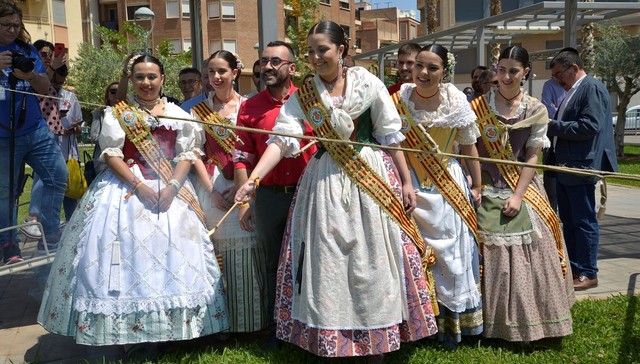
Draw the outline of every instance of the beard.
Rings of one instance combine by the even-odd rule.
[[[261,78],[267,87],[278,87],[283,85],[289,81],[288,73],[284,75],[277,70],[270,70],[262,73]]]

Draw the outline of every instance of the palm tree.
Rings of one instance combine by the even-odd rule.
[[[594,35],[595,23],[589,22],[582,26],[582,35],[580,49],[580,57],[583,61],[585,71],[589,72],[595,70],[594,40]],[[592,3],[595,0],[583,0],[583,2],[588,2]]]
[[[502,14],[502,5],[500,0],[491,0],[490,5],[490,16],[494,16]],[[498,43],[493,43],[491,49],[491,64],[493,65],[497,64],[498,58],[499,58],[501,45]]]
[[[437,9],[438,9],[439,0],[428,0],[427,5],[427,34],[431,34],[435,32],[438,25],[438,13]]]

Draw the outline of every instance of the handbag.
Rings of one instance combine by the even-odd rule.
[[[72,199],[80,199],[87,190],[87,183],[83,173],[80,167],[79,161],[74,157],[70,157],[67,162],[68,175],[68,179],[66,188],[65,192],[65,196]],[[69,141],[69,149],[71,149],[71,141]],[[75,139],[75,135],[73,138]],[[66,154],[69,155],[70,153]]]
[[[86,181],[87,185],[90,185],[96,177],[97,173],[95,167],[94,161],[91,154],[89,154],[89,152],[85,150],[83,153],[84,173],[84,177]]]

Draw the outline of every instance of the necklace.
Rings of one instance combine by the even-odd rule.
[[[514,104],[514,100],[519,96],[522,91],[520,89],[519,91],[516,95],[510,98],[508,98],[502,94],[502,93],[499,88],[498,91],[498,93],[505,99],[506,103],[506,105],[510,107]]]
[[[338,72],[338,74],[330,81],[325,81],[321,76],[320,78],[325,85],[326,89],[331,93],[340,76],[340,72]]]
[[[221,109],[224,109],[227,103],[231,101],[235,96],[236,93],[233,89],[229,97],[225,100],[224,101],[219,98],[218,98],[217,94],[214,94],[214,99],[217,101],[216,104],[220,104],[221,105]]]
[[[140,106],[147,109],[153,109],[156,105],[160,104],[162,100],[159,98],[153,101],[146,101],[140,100],[137,96],[133,96],[134,101]]]
[[[439,93],[439,89],[437,89],[435,93],[429,96],[426,96],[422,95],[419,93],[417,88],[416,87],[415,91],[418,96],[423,99],[427,100],[432,98],[438,94]]]

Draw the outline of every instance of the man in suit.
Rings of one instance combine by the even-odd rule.
[[[553,138],[552,145],[554,149],[556,165],[577,168],[610,171],[617,171],[617,165],[611,116],[610,94],[602,83],[589,75],[583,70],[583,62],[574,48],[563,48],[551,62],[552,77],[564,88],[566,94],[558,109],[554,119],[549,122],[548,135]],[[597,178],[564,173],[557,173],[557,191],[559,214],[563,224],[563,231],[574,277],[574,289],[583,290],[597,286],[597,256],[599,241],[599,229],[595,208],[595,186]]]

